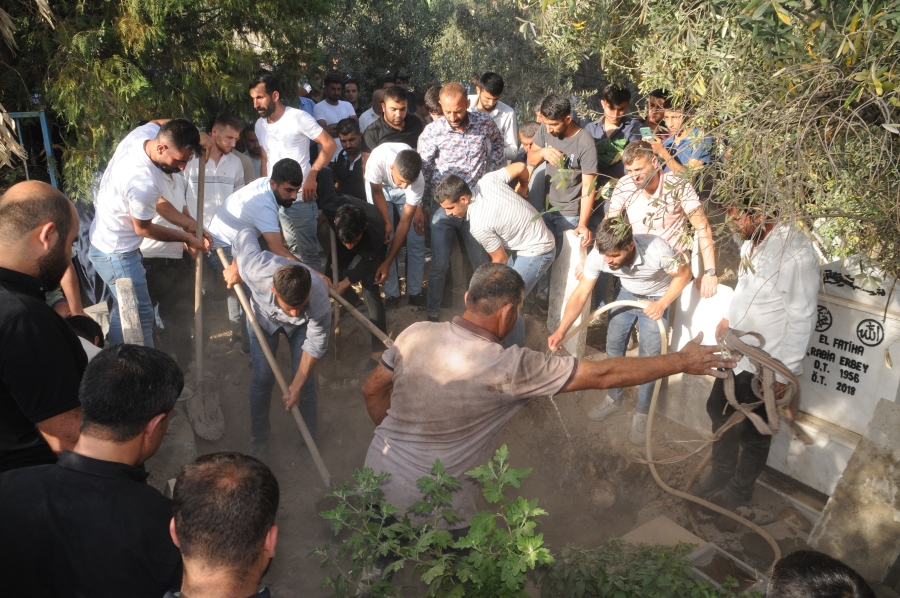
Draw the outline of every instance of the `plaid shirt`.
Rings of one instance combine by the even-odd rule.
[[[463,132],[453,130],[445,118],[439,119],[426,126],[419,139],[418,150],[423,162],[423,173],[426,185],[426,194],[431,198],[434,187],[448,174],[455,174],[465,180],[470,186],[474,186],[487,173],[501,167],[504,157],[504,141],[500,131],[489,114],[468,111],[468,124]]]

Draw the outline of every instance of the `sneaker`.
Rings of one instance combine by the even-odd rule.
[[[699,498],[706,500],[711,496],[723,489],[729,483],[729,478],[722,478],[711,472],[702,480],[691,486],[688,493]]]
[[[735,511],[738,507],[745,506],[750,506],[752,501],[739,498],[729,491],[727,487],[709,496],[709,501],[716,505],[731,511]]]
[[[240,354],[243,355],[250,355],[251,352],[249,347],[246,347],[246,348],[242,346],[240,349]]]
[[[385,311],[389,311],[397,309],[399,306],[400,297],[385,297],[384,301],[384,305]]]
[[[189,387],[185,386],[176,401],[180,402],[194,397],[194,393]]]
[[[427,317],[427,321],[430,322],[435,322],[435,323],[439,322],[439,315],[428,315]]]
[[[262,440],[252,439],[250,455],[268,465],[269,440],[267,438]]]
[[[424,293],[413,295],[408,295],[408,303],[410,306],[423,307],[427,306],[427,298]]]
[[[631,443],[639,446],[645,444],[646,438],[646,423],[648,416],[645,414],[635,412],[633,415],[632,425],[629,435],[629,440]]]
[[[608,394],[603,402],[588,412],[587,417],[594,421],[604,421],[606,418],[620,409],[622,405],[621,403],[616,403]]]

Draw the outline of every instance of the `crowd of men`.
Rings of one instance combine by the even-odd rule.
[[[707,406],[715,432],[733,412],[724,395],[725,370],[734,369],[737,400],[756,403],[754,365],[694,340],[677,352],[662,356],[657,320],[667,325],[672,304],[692,282],[704,298],[718,292],[715,241],[696,187],[713,156],[712,141],[690,123],[690,105],[674,106],[662,89],[646,96],[647,117],[630,117],[631,93],[612,83],[600,95],[603,117],[594,123],[576,119],[568,96],[552,93],[537,106],[536,119],[518,124],[516,111],[502,101],[505,80],[497,73],[484,73],[472,95],[458,82],[431,88],[417,98],[405,77],[388,77],[374,90],[370,109],[360,105],[360,82],[329,73],[317,101],[304,92],[298,109],[284,103],[279,78],[266,71],[248,83],[249,100],[260,117],[250,125],[227,113],[216,117],[207,131],[182,118],[149,120],[122,138],[101,178],[89,234],[88,260],[112,293],[108,338],[83,312],[70,272],[80,216],[65,195],[42,183],[19,183],[0,197],[0,473],[0,567],[17,595],[166,595],[253,595],[275,551],[278,485],[267,466],[273,374],[261,344],[275,351],[283,335],[290,349],[292,369],[284,408],[298,407],[314,439],[317,431],[316,363],[328,349],[332,315],[329,289],[366,308],[373,325],[387,333],[386,312],[405,302],[425,309],[424,319],[402,331],[388,351],[374,335],[364,404],[376,426],[365,465],[392,474],[383,487],[388,501],[404,510],[422,498],[415,482],[439,459],[464,485],[453,497],[453,507],[465,517],[447,526],[461,533],[475,511],[474,486],[464,474],[481,461],[502,429],[528,399],[585,389],[607,389],[607,396],[585,415],[600,422],[623,407],[623,387],[640,386],[628,438],[643,445],[653,383],[676,372],[716,377]],[[250,358],[251,456],[223,453],[202,457],[180,474],[172,503],[147,486],[143,464],[160,447],[177,398],[189,396],[182,373],[190,367],[193,261],[207,260],[204,302],[227,313],[233,342]],[[730,311],[716,332],[719,341],[732,326],[762,333],[770,354],[798,374],[815,315],[819,263],[809,241],[790,224],[747,203],[728,214],[742,240],[742,267]],[[711,472],[692,492],[732,510],[748,503],[772,441],[746,420],[714,443]],[[526,347],[523,304],[528,295],[546,312],[549,271],[564,242],[590,248],[558,327],[537,351]],[[554,354],[584,306],[604,304],[610,294],[641,305],[610,311],[605,360],[595,362]],[[459,239],[472,268],[463,314],[441,322],[453,239]],[[144,347],[124,344],[116,279],[132,279]],[[258,337],[231,288],[241,284],[265,338]],[[67,320],[47,294],[61,286],[72,315]],[[639,328],[639,357],[625,357],[633,328]],[[689,264],[696,250],[703,265],[696,279]],[[397,263],[405,248],[405,277]]]

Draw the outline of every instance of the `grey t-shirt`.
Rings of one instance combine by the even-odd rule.
[[[436,459],[440,459],[448,473],[460,481],[463,488],[453,493],[453,507],[465,518],[448,528],[464,527],[476,512],[475,500],[479,489],[465,473],[486,461],[500,431],[530,397],[554,395],[567,387],[577,372],[578,359],[548,355],[520,347],[505,348],[493,334],[457,316],[452,322],[438,323],[422,322],[411,325],[397,337],[394,345],[383,354],[382,365],[394,373],[391,403],[387,416],[377,428],[364,464],[377,472],[388,472],[392,476],[383,486],[386,501],[400,508],[402,514],[413,504],[424,499],[415,481],[428,475]]]
[[[634,235],[636,254],[631,266],[623,267],[619,270],[611,270],[596,247],[591,250],[586,260],[583,275],[590,279],[597,279],[602,271],[610,273],[621,279],[622,287],[633,294],[645,296],[659,296],[665,293],[678,266],[674,249],[663,238],[653,235]]]
[[[564,206],[560,213],[567,216],[578,216],[580,212],[580,203],[582,192],[582,173],[590,175],[597,172],[597,155],[595,141],[585,130],[581,129],[572,137],[565,139],[561,139],[548,133],[545,125],[541,124],[533,139],[534,143],[538,146],[555,148],[565,154],[564,168],[578,171],[569,173],[565,187],[561,189],[557,188],[559,182],[551,180],[548,186],[551,206]],[[557,175],[559,170],[556,164],[547,162],[546,172],[547,178],[551,179]]]

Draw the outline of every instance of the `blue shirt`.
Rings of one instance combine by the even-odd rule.
[[[299,108],[313,117],[313,113],[315,105],[314,101],[307,96],[300,97]]]
[[[674,157],[681,165],[687,167],[690,160],[698,160],[707,166],[711,161],[711,153],[713,144],[712,137],[703,135],[697,128],[694,128],[689,135],[679,142],[675,144],[675,136],[669,137],[663,141],[663,146],[668,149],[670,155]],[[669,171],[668,165],[664,171]]]

